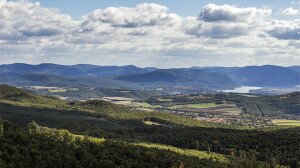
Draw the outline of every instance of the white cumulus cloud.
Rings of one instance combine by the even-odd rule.
[[[32,40],[36,37],[50,37],[59,35],[63,35],[71,31],[76,26],[76,22],[70,16],[62,14],[58,11],[53,9],[49,9],[41,7],[39,3],[31,3],[23,1],[10,1],[0,0],[0,26],[1,24],[0,40],[5,40],[8,42],[14,42],[28,40]]]
[[[173,13],[169,13],[167,7],[156,4],[151,3],[151,4],[142,3],[137,5],[137,6],[132,8],[124,7],[109,7],[103,10],[101,9],[96,10],[89,14],[83,17],[85,22],[94,22],[107,23],[113,26],[118,27],[125,27],[129,28],[147,26],[157,26],[166,25],[170,26],[175,25],[180,21],[180,17]]]
[[[255,22],[259,19],[265,18],[269,16],[272,12],[270,9],[260,9],[252,7],[246,8],[241,8],[233,6],[227,5],[228,4],[222,5],[209,4],[205,6],[204,7],[199,17],[199,20],[202,20],[206,22],[214,22],[218,21],[233,22],[244,22],[248,23]]]
[[[269,30],[269,34],[273,37],[278,38],[276,39],[291,40],[300,40],[300,20],[287,21],[283,20],[276,20],[272,22],[273,29]]]
[[[165,5],[142,3],[132,7],[110,7],[93,11],[76,20],[56,9],[46,8],[40,4],[27,1],[12,1],[0,0],[0,63],[25,62],[29,63],[52,62],[66,64],[86,63],[99,64],[134,64],[142,66],[154,66],[167,67],[200,65],[226,65],[271,64],[270,59],[275,63],[288,64],[290,59],[294,62],[299,61],[300,48],[298,43],[300,39],[300,20],[287,21],[271,19],[271,9],[256,8],[252,7],[245,8],[229,5],[220,5],[208,4],[198,11],[200,15],[183,17],[171,12]]]
[[[286,16],[295,15],[299,15],[300,13],[300,11],[297,9],[292,8],[294,7],[290,7],[285,9],[282,11],[282,14]]]
[[[240,8],[233,6],[227,5],[223,5],[207,4],[203,9],[200,14],[198,18],[198,23],[193,27],[187,29],[187,34],[193,34],[197,36],[209,36],[215,38],[227,38],[239,36],[248,34],[255,30],[259,29],[261,25],[265,23],[265,19],[270,16],[272,11],[270,9],[246,8]]]

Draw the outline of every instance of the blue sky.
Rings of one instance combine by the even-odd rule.
[[[105,0],[42,0],[38,1],[30,0],[0,0],[0,64],[6,64],[18,62],[37,64],[45,62],[63,64],[73,64],[124,65],[132,64],[143,67],[152,66],[164,68],[175,67],[208,66],[239,66],[271,64],[285,66],[300,65],[300,0],[234,0],[190,0],[186,1],[178,0],[166,1],[148,0],[142,1],[132,0],[128,1],[120,0],[111,1]]]

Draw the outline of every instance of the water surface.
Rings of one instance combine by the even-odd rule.
[[[222,92],[225,92],[230,93],[228,92],[237,93],[249,93],[251,89],[252,90],[255,90],[260,89],[263,87],[248,86],[242,86],[238,87],[232,90],[222,90]]]

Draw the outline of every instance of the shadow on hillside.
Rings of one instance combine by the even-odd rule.
[[[259,160],[267,160],[273,157],[281,159],[288,158],[300,158],[300,127],[294,128],[281,129],[270,131],[246,130],[227,129],[221,128],[195,127],[182,126],[174,124],[170,127],[158,125],[146,125],[143,121],[134,119],[130,120],[112,118],[102,113],[91,113],[79,111],[67,111],[44,108],[24,107],[1,103],[0,106],[0,117],[17,124],[25,128],[29,122],[34,121],[43,126],[61,129],[66,129],[74,133],[79,134],[88,135],[96,137],[103,137],[107,139],[119,139],[131,142],[145,141],[175,146],[176,147],[193,149],[233,155],[240,155],[241,151],[253,152],[248,157],[252,157]],[[284,152],[292,150],[294,152]]]

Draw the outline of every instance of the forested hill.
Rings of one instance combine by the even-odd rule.
[[[195,69],[188,69],[180,68],[178,69],[162,69],[154,71],[148,73],[140,74],[126,75],[120,76],[114,79],[120,80],[137,83],[142,83],[145,85],[155,85],[155,83],[164,82],[165,85],[190,86],[199,87],[199,86],[217,89],[224,88],[233,88],[239,86],[226,76],[215,73],[208,73],[201,70]]]
[[[46,63],[35,65],[20,63],[14,63],[16,64],[12,64],[0,65],[0,74],[4,75],[17,76],[21,76],[25,74],[43,74],[59,76],[70,77],[80,77],[93,76],[97,77],[112,76],[128,74],[137,74],[150,72],[157,69],[157,68],[148,67],[144,68],[137,67],[132,65],[122,66],[99,66],[86,64],[70,65],[62,65],[56,64]]]
[[[181,116],[155,112],[143,112],[102,101],[68,102],[54,98],[38,96],[16,88],[1,84],[0,89],[0,167],[105,167],[236,167],[278,167],[282,165],[294,167],[299,165],[300,155],[300,131],[299,127],[270,128],[261,130],[252,129],[229,125],[201,122]]]
[[[120,66],[101,66],[84,64],[72,65],[63,65],[44,63],[45,64],[33,65],[20,63],[12,64],[0,65],[0,83],[17,86],[31,86],[35,85],[46,86],[77,87],[87,87],[91,88],[100,86],[104,88],[118,88],[137,89],[170,88],[181,91],[188,87],[195,90],[201,88],[207,91],[211,89],[218,90],[230,89],[239,86],[284,87],[292,87],[300,84],[300,79],[299,66],[286,67],[270,65],[238,67],[201,67],[160,69],[152,67],[147,67],[143,68],[132,65]]]
[[[215,67],[199,68],[206,72],[212,72],[220,74],[226,75],[235,82],[241,85],[248,86],[259,86],[263,87],[267,86],[272,87],[289,87],[293,86],[298,85],[300,84],[300,78],[299,67],[297,66],[289,67],[285,67],[270,65],[266,65],[262,66],[257,66],[235,67]],[[198,67],[193,67],[196,68]]]
[[[9,122],[0,120],[1,125],[0,138],[1,145],[0,148],[1,153],[0,160],[0,166],[3,167],[101,167],[105,168],[120,167],[137,167],[141,168],[148,167],[213,167],[238,167],[242,166],[253,167],[269,167],[269,163],[254,161],[243,158],[199,151],[190,149],[182,149],[166,145],[150,143],[132,143],[92,137],[84,135],[77,135],[65,130],[54,129],[40,126],[34,122],[29,123],[26,131],[22,130]]]
[[[124,88],[131,89],[156,88],[162,87],[173,88],[174,86],[202,88],[207,89],[232,89],[238,85],[226,76],[214,73],[208,73],[195,69],[165,69],[159,70],[156,68],[150,67],[142,68],[131,65],[125,66],[101,66],[81,64],[77,65],[69,65],[47,64],[32,65],[19,63],[17,64],[0,65],[0,83],[18,86],[33,86],[31,85],[48,86],[75,87],[87,87],[91,88],[100,86],[104,88]]]

